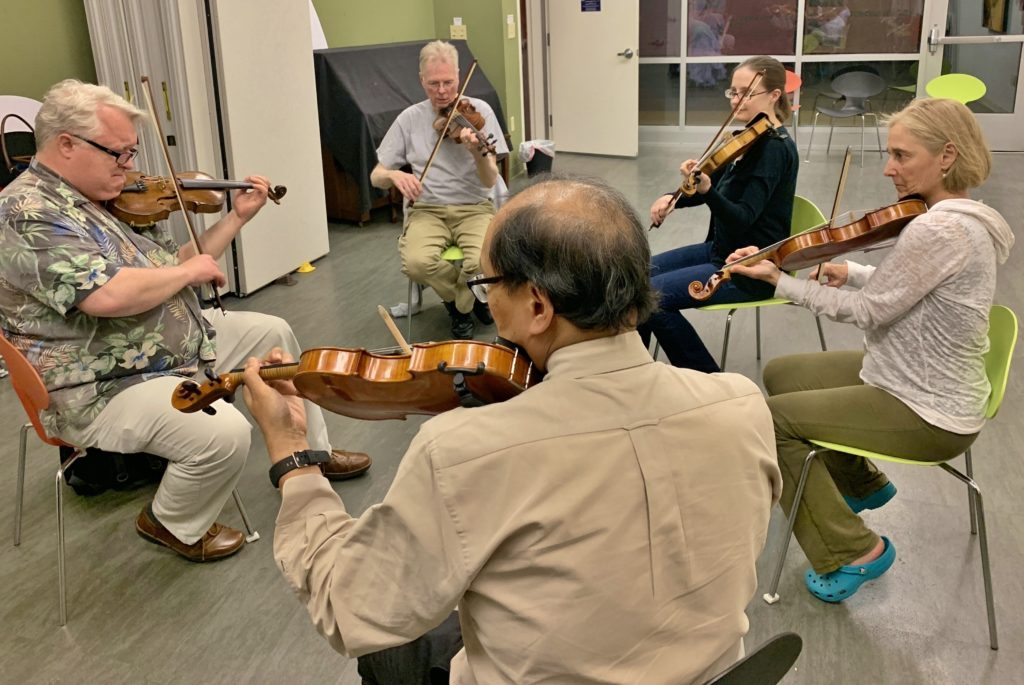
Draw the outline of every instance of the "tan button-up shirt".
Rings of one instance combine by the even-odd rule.
[[[358,655],[411,641],[442,621],[458,604],[465,647],[452,661],[452,683],[641,683],[678,685],[710,676],[738,657],[748,624],[744,609],[756,590],[755,563],[764,543],[771,506],[781,491],[771,416],[756,385],[735,374],[706,375],[653,362],[635,332],[567,346],[552,355],[544,381],[504,404],[450,411],[427,422],[414,439],[383,502],[354,520],[325,479],[315,475],[295,477],[285,483],[275,539],[275,556],[287,580],[303,599],[318,630],[342,653]]]

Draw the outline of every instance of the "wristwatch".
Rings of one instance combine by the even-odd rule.
[[[326,451],[316,450],[302,450],[291,455],[274,464],[269,471],[269,477],[274,487],[278,489],[281,478],[286,474],[296,469],[308,466],[324,464],[329,462],[331,457],[330,453]]]

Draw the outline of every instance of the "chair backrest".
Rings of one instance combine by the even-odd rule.
[[[67,445],[63,441],[48,436],[42,426],[39,415],[41,411],[47,408],[50,403],[49,395],[41,378],[36,370],[24,355],[7,340],[4,336],[0,333],[0,354],[3,358],[9,371],[11,383],[28,417],[41,440],[51,445],[60,446]]]
[[[990,310],[988,339],[991,347],[985,357],[986,374],[992,387],[985,414],[986,418],[993,418],[998,411],[1006,389],[1012,358],[1018,334],[1018,322],[1014,312],[1005,306],[993,305]]]
[[[925,89],[928,95],[934,98],[947,98],[956,100],[964,104],[978,100],[985,95],[987,88],[983,81],[970,74],[951,73],[935,77],[926,84]]]
[[[785,70],[785,85],[784,87],[785,93],[790,94],[799,89],[802,83],[802,80],[800,76],[794,72],[789,70]]]
[[[878,75],[865,71],[851,71],[835,77],[830,84],[831,89],[846,98],[846,108],[856,108],[865,107],[867,99],[885,90],[887,86],[886,81]]]
[[[794,198],[791,222],[791,231],[790,235],[794,235],[815,227],[825,224],[827,220],[817,206],[809,200],[797,194]]]
[[[773,637],[722,673],[710,680],[704,685],[775,685],[787,674],[802,650],[802,639],[796,633],[788,632]]]

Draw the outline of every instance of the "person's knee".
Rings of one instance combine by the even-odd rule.
[[[762,375],[764,386],[769,396],[777,394],[778,389],[781,385],[782,377],[781,372],[783,365],[780,361],[781,358],[773,358],[766,363]]]
[[[433,274],[436,269],[437,261],[437,257],[429,258],[425,255],[404,255],[403,260],[404,270],[406,275],[415,282],[422,283]]]

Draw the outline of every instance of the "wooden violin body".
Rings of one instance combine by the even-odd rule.
[[[107,202],[107,208],[118,219],[132,226],[145,226],[167,218],[171,213],[180,209],[170,177],[151,176],[134,170],[126,173],[125,187],[119,196]],[[185,208],[194,213],[217,213],[223,208],[225,197],[224,189],[251,189],[252,183],[217,179],[201,172],[187,171],[176,174]],[[285,186],[274,186],[267,196],[277,204],[287,191]]]
[[[712,275],[706,284],[696,281],[689,284],[689,294],[696,300],[703,301],[709,298],[723,282],[731,277],[731,267],[737,265],[751,265],[766,259],[773,262],[783,271],[793,271],[819,264],[842,254],[860,249],[897,236],[910,221],[927,212],[927,205],[919,199],[907,199],[882,208],[864,213],[862,217],[847,224],[838,226],[825,225],[789,237],[753,254],[726,265],[719,271]]]
[[[457,103],[442,109],[434,123],[434,127],[442,137],[447,137],[454,142],[458,142],[462,129],[466,128],[472,131],[477,143],[477,147],[482,151],[484,155],[496,153],[493,134],[487,135],[483,130],[485,123],[483,115],[479,113],[468,99],[460,99]],[[447,121],[447,130],[442,132]],[[453,105],[456,111],[452,112]]]
[[[773,124],[765,113],[760,113],[755,117],[742,129],[735,131],[723,138],[715,148],[705,156],[704,160],[694,169],[693,173],[686,177],[679,189],[679,194],[688,197],[695,195],[700,172],[710,175],[746,152],[764,135],[774,130]]]
[[[380,354],[357,348],[314,348],[303,352],[297,363],[264,367],[259,374],[267,380],[290,378],[301,396],[332,412],[358,419],[404,419],[411,414],[435,415],[467,403],[466,394],[477,404],[505,401],[540,381],[541,374],[522,352],[499,345],[475,341],[450,341],[413,345],[411,354]],[[181,382],[174,392],[171,405],[183,412],[212,411],[211,404],[218,399],[229,399],[244,382],[241,371],[234,371],[211,379],[202,385],[190,380]]]

